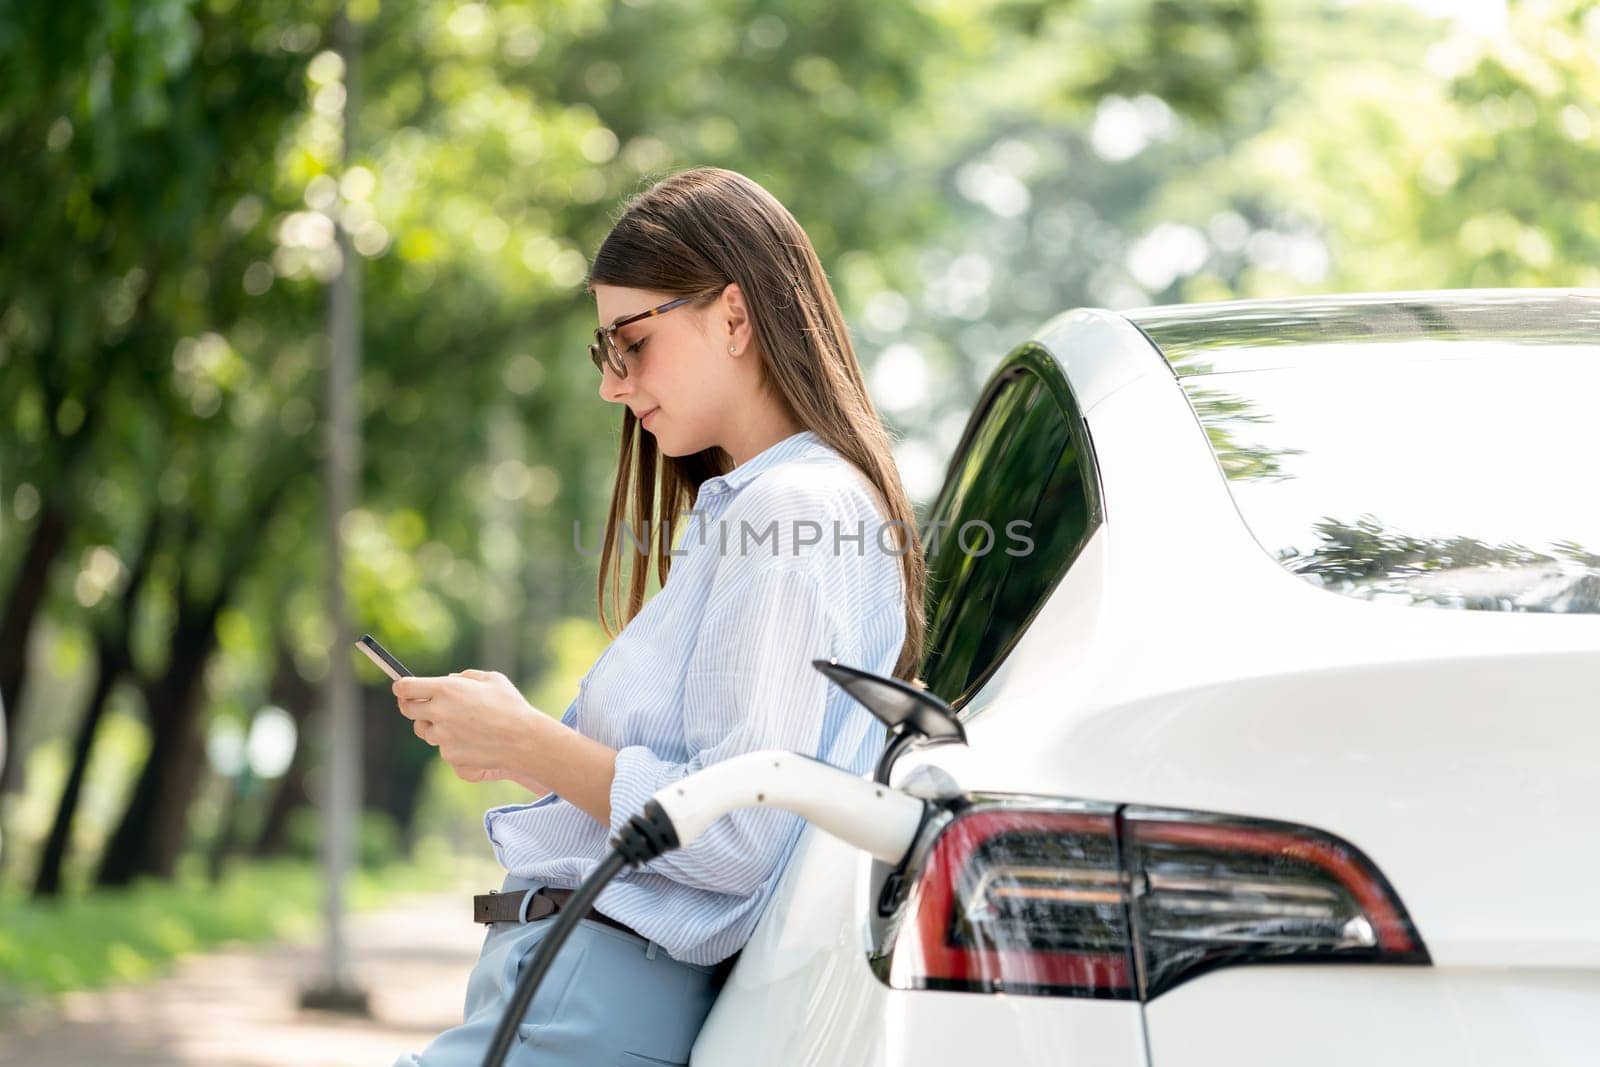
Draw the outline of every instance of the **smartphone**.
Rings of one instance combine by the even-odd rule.
[[[384,648],[378,641],[369,634],[365,634],[354,644],[364,653],[386,674],[395,680],[414,674]]]

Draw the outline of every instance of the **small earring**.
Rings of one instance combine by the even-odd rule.
[[[729,350],[730,354],[737,354],[737,346],[730,346]]]

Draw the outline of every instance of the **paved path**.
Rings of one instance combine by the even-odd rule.
[[[355,976],[370,992],[372,1017],[359,1019],[298,1010],[299,987],[320,972],[320,946],[314,941],[255,946],[189,957],[167,977],[151,984],[67,995],[57,1005],[32,1008],[12,1019],[0,1036],[0,1067],[344,1067],[361,1064],[388,1067],[400,1053],[423,1047],[437,1032],[460,1021],[466,980],[481,943],[483,927],[470,922],[470,890],[404,898],[381,911],[352,917],[348,928]]]

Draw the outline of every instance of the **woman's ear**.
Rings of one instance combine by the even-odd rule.
[[[742,355],[748,350],[754,335],[753,326],[744,294],[737,283],[729,283],[721,295],[725,328],[723,336],[731,355]]]

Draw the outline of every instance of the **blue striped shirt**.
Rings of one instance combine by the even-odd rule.
[[[510,873],[566,889],[576,887],[609,851],[609,838],[661,788],[705,766],[751,751],[774,748],[809,754],[858,775],[869,772],[886,736],[877,720],[811,666],[813,658],[835,657],[842,663],[891,674],[905,637],[904,592],[895,527],[885,524],[876,491],[860,471],[810,430],[775,443],[725,474],[703,481],[678,536],[669,579],[595,661],[561,721],[617,750],[609,828],[555,794],[487,811],[484,825],[499,860]],[[713,964],[741,949],[755,928],[805,825],[799,817],[780,810],[750,808],[723,816],[693,843],[616,877],[595,905],[687,963]]]

